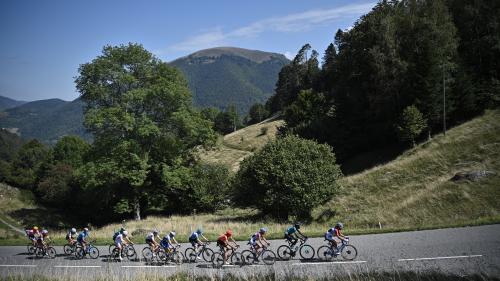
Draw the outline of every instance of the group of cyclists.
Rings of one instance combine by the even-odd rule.
[[[174,250],[174,247],[179,244],[175,238],[177,232],[171,231],[161,239],[158,230],[153,230],[146,235],[145,240],[146,244],[153,250],[153,255],[160,247],[168,253]],[[228,254],[231,250],[234,251],[239,247],[233,237],[233,231],[228,229],[225,233],[218,237],[216,243],[223,254],[224,264],[228,264]],[[255,256],[259,256],[260,252],[268,247],[270,244],[266,238],[268,232],[268,228],[262,227],[258,231],[251,235],[248,242]],[[343,224],[339,222],[335,226],[328,229],[324,236],[325,239],[333,249],[338,249],[338,242],[344,241],[348,238],[342,234]],[[88,228],[85,228],[78,234],[75,228],[71,228],[66,235],[66,239],[69,245],[78,245],[85,248],[89,242],[88,239],[90,232]],[[46,229],[39,231],[38,227],[34,226],[31,230],[26,230],[26,234],[35,247],[47,247],[47,243],[51,241]],[[299,240],[303,240],[308,238],[300,231],[301,226],[299,222],[287,228],[284,233],[284,238],[289,242],[291,249],[295,246]],[[113,242],[115,247],[119,249],[119,259],[123,261],[122,252],[123,247],[128,244],[135,244],[131,241],[128,231],[124,228],[122,228],[113,235]],[[205,243],[210,241],[203,235],[202,229],[198,229],[189,235],[188,240],[195,250],[196,258],[200,260],[200,249]]]

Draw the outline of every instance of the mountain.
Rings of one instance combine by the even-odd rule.
[[[230,47],[219,47],[199,51],[171,62],[170,64],[180,69],[186,77],[193,95],[194,105],[200,107],[215,107],[222,109],[234,104],[240,114],[246,114],[251,106],[257,102],[264,103],[273,93],[279,72],[283,66],[289,63],[288,58],[281,54]]]
[[[25,101],[19,101],[12,99],[6,97],[0,96],[0,111],[11,108],[19,106],[26,103]]]
[[[91,136],[85,130],[83,126],[83,102],[79,99],[70,102],[57,99],[49,99],[47,100],[42,100],[26,103],[17,107],[8,109],[0,114],[0,127],[10,129],[10,131],[15,131],[20,134],[22,138],[27,139],[36,138],[47,144],[53,144],[64,135],[78,135],[87,140],[91,140]]]

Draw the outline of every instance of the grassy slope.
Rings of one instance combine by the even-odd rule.
[[[379,221],[384,228],[399,229],[413,229],[494,222],[500,222],[500,159],[500,110],[488,112],[483,116],[449,130],[446,136],[441,135],[406,152],[393,161],[352,176],[342,179],[342,193],[328,204],[315,210],[314,215],[317,221],[333,222],[337,220],[345,221],[351,229],[367,229],[378,227]],[[492,170],[496,174],[475,182],[455,182],[449,181],[458,171]],[[334,212],[328,211],[333,208]]]
[[[430,142],[421,144],[388,163],[354,175],[346,177],[341,180],[342,189],[339,195],[330,202],[313,210],[314,221],[303,229],[311,236],[322,235],[328,225],[340,220],[345,222],[348,233],[369,233],[469,225],[500,222],[500,129],[500,111],[489,111],[485,115],[450,130],[446,136],[437,136]],[[151,217],[139,222],[129,221],[124,224],[141,242],[146,231],[157,227],[162,233],[174,229],[180,234],[179,240],[184,241],[189,232],[200,226],[204,228],[209,238],[213,239],[228,228],[233,229],[238,240],[247,239],[248,235],[264,225],[268,227],[272,238],[281,238],[283,230],[287,224],[271,222],[259,217],[255,210],[222,210],[214,214],[204,214],[193,216]],[[200,157],[206,161],[222,161],[236,168],[241,158],[267,143],[267,137],[274,136],[273,129],[283,121],[270,120],[241,130],[225,137],[218,152],[208,152]],[[37,208],[29,197],[18,190],[0,185],[0,217],[5,217],[10,212],[19,208]],[[449,180],[457,171],[489,170],[496,174],[473,183],[468,181],[456,183]],[[114,230],[118,229],[122,224],[111,224],[105,227],[93,229],[93,235],[102,243],[107,243]],[[0,244],[25,243],[21,238],[15,239],[12,233],[5,240],[5,226],[0,226]],[[271,126],[267,136],[259,136],[261,126]],[[12,203],[7,201],[4,189],[9,190]],[[55,235],[61,242],[64,233],[55,231]],[[230,155],[224,154],[225,149],[230,150]],[[383,229],[378,229],[380,221]]]

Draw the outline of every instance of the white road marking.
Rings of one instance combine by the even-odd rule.
[[[125,268],[174,268],[177,266],[168,265],[170,266],[154,266],[138,265],[125,265],[120,267]]]
[[[416,258],[402,259],[398,259],[398,262],[407,261],[413,261],[432,260],[438,260],[449,259],[453,259],[470,258],[481,257],[484,255],[465,255],[463,256],[453,256],[439,257],[421,258]]]
[[[4,264],[0,265],[0,267],[37,267],[37,265],[13,265]]]
[[[101,266],[92,265],[84,266],[68,265],[57,265],[53,267],[56,268],[101,268]]]
[[[366,261],[336,261],[332,262],[312,262],[306,263],[308,262],[300,263],[293,263],[293,265],[317,265],[334,264],[357,264],[366,263]]]

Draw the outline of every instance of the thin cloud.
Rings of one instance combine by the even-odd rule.
[[[221,28],[211,31],[199,34],[179,43],[172,45],[169,49],[180,51],[192,51],[222,45],[230,39],[243,38],[250,38],[259,36],[261,33],[270,31],[277,32],[295,32],[308,30],[316,26],[328,24],[341,17],[352,15],[360,15],[368,12],[374,7],[375,2],[360,4],[353,4],[325,10],[311,10],[279,17],[273,17],[257,21],[247,25],[228,32],[223,32]]]

